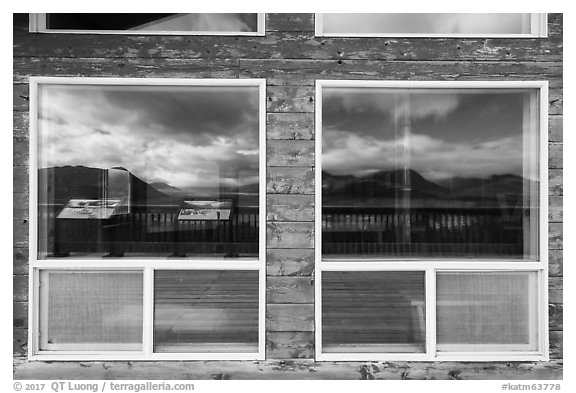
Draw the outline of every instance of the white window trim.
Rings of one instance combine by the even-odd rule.
[[[266,79],[189,79],[167,78],[132,78],[30,77],[30,159],[29,180],[30,184],[29,225],[29,246],[30,250],[29,265],[29,289],[28,360],[60,360],[64,361],[119,360],[265,360],[265,298],[266,248]],[[38,224],[37,202],[38,184],[37,174],[38,164],[38,87],[47,84],[87,85],[166,86],[253,86],[259,88],[259,223],[259,257],[235,261],[203,258],[181,259],[154,258],[146,259],[135,258],[101,259],[92,260],[72,258],[43,260],[37,258]],[[216,353],[207,352],[183,353],[153,353],[153,316],[154,270],[169,270],[251,270],[259,272],[258,351],[251,353],[238,352]],[[114,270],[138,270],[143,272],[143,342],[141,351],[81,351],[65,352],[39,351],[39,274],[42,269],[47,270],[55,269]]]
[[[90,34],[123,35],[161,35],[212,36],[265,36],[265,13],[257,13],[257,30],[253,32],[219,31],[168,31],[120,30],[100,30],[60,29],[49,29],[46,25],[46,13],[29,13],[29,32],[39,33]]]
[[[409,81],[355,80],[316,80],[315,145],[315,299],[315,346],[316,360],[321,361],[496,361],[549,361],[548,290],[548,81]],[[502,89],[508,88],[519,89],[539,89],[539,160],[539,257],[537,261],[516,261],[509,260],[498,262],[493,260],[403,259],[375,259],[365,260],[351,259],[336,261],[322,260],[322,195],[321,191],[322,175],[322,87],[428,88],[467,89],[471,88]],[[426,327],[426,353],[327,353],[322,350],[322,271],[425,271]],[[537,272],[537,317],[538,351],[452,352],[438,352],[436,346],[436,272],[443,271],[522,271]]]
[[[530,33],[520,34],[469,34],[457,33],[453,34],[443,33],[358,33],[327,33],[323,32],[323,13],[315,13],[315,36],[324,37],[384,37],[407,38],[544,38],[548,37],[547,20],[547,13],[531,13],[530,18],[531,28]],[[350,15],[354,15],[352,12]]]

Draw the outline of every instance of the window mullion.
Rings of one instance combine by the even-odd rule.
[[[426,353],[432,359],[436,357],[436,270],[433,268],[426,268],[426,282],[425,286],[426,294]]]
[[[146,358],[150,358],[153,353],[153,325],[154,289],[154,269],[150,267],[144,268],[143,281],[144,279],[143,292],[143,350]]]

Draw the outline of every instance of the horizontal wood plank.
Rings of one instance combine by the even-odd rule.
[[[314,224],[310,222],[311,223],[292,222],[288,223],[278,222],[267,222],[267,248],[314,248]]]
[[[549,143],[549,169],[563,169],[563,143]]]
[[[314,194],[314,178],[315,176],[314,169],[310,167],[267,167],[267,193],[272,194]]]
[[[272,194],[267,196],[267,221],[314,221],[314,196],[310,195],[296,195]]]
[[[549,245],[550,249],[563,249],[563,223],[550,223],[549,228]]]
[[[27,247],[21,248],[13,248],[13,275],[28,275],[28,269],[29,251]]]
[[[132,59],[123,57],[118,59],[106,58],[75,58],[47,57],[21,58],[17,56],[14,60],[14,83],[27,83],[30,76],[98,77],[165,78],[218,78],[222,79],[229,78],[238,78],[238,72],[237,61],[233,60],[177,59]]]
[[[28,322],[28,302],[13,302],[13,328],[27,328]]]
[[[307,86],[267,86],[267,112],[270,113],[284,112],[297,113],[313,113],[315,108],[314,93],[314,88]]]
[[[550,359],[563,359],[563,331],[549,331],[550,353]]]
[[[282,141],[269,140],[266,145],[267,159],[267,166],[314,166],[314,141],[302,141],[298,140]]]
[[[310,140],[314,139],[314,114],[308,113],[269,113],[267,116],[267,127],[266,134],[268,139],[287,140]]]
[[[13,275],[13,302],[27,302],[28,298],[28,276],[24,275]]]
[[[550,115],[549,118],[549,140],[553,142],[563,142],[563,115]]]
[[[549,285],[549,304],[563,304],[563,277],[549,277],[548,281]]]
[[[418,380],[450,380],[454,379],[471,380],[561,380],[563,376],[563,362],[558,360],[547,362],[366,362],[315,362],[311,360],[277,360],[249,362],[243,361],[196,361],[160,362],[28,362],[23,360],[14,362],[14,380],[40,379],[49,380],[97,380],[101,379],[114,380],[223,380],[252,380],[256,379],[271,380],[399,380],[403,379]]]
[[[283,331],[283,332],[312,331],[314,330],[314,305],[308,304],[267,304],[266,323],[266,332],[272,332]]]
[[[27,111],[29,108],[29,84],[13,84],[13,111]]]
[[[548,178],[549,184],[549,195],[553,196],[554,195],[563,195],[563,173],[562,169],[550,169]]]
[[[549,304],[549,327],[551,331],[563,330],[563,304]]]
[[[365,60],[291,60],[287,59],[281,60],[270,59],[266,60],[240,59],[239,64],[240,68],[239,75],[243,78],[267,78],[268,85],[314,85],[315,81],[320,79],[399,80],[443,80],[450,81],[461,80],[465,81],[476,80],[504,81],[509,80],[548,80],[551,88],[562,88],[562,64],[551,62],[495,62],[413,61],[400,61],[394,62]]]
[[[314,304],[314,282],[312,277],[293,277],[269,276],[267,279],[266,299],[268,304]]]
[[[13,328],[13,355],[16,357],[23,357],[27,356],[27,348],[28,334],[28,330],[24,328]],[[34,364],[33,362],[29,364]],[[34,377],[30,379],[35,379]]]
[[[563,222],[563,196],[549,196],[549,222]]]
[[[314,249],[267,249],[266,267],[268,276],[311,276],[314,271]]]
[[[563,250],[549,250],[549,276],[554,277],[563,276]]]
[[[310,332],[268,332],[266,335],[266,359],[309,359],[314,358],[314,333]]]

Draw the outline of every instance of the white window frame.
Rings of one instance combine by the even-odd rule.
[[[93,361],[132,360],[265,360],[265,314],[266,232],[266,120],[266,79],[196,79],[156,78],[30,77],[30,161],[29,180],[30,184],[29,225],[29,316],[28,331],[28,359],[33,360]],[[188,259],[132,258],[128,257],[99,259],[92,260],[67,258],[57,259],[38,259],[38,210],[37,206],[38,180],[38,95],[39,86],[48,84],[83,85],[173,86],[246,86],[259,87],[258,119],[259,125],[259,257],[239,260],[199,258]],[[153,353],[154,301],[154,270],[247,270],[258,271],[258,351],[252,353],[236,352]],[[143,342],[141,351],[39,351],[39,292],[39,274],[41,270],[69,270],[137,270],[143,272]]]
[[[544,38],[548,37],[547,20],[547,13],[530,13],[530,33],[518,34],[473,34],[455,33],[451,34],[445,33],[327,33],[323,31],[323,13],[315,13],[315,35],[321,37],[385,37],[408,38]],[[350,15],[354,15],[352,12]]]
[[[316,80],[315,153],[315,275],[315,346],[316,360],[321,361],[549,361],[548,316],[548,81],[404,81],[348,80]],[[536,261],[502,261],[475,259],[466,260],[454,259],[425,258],[371,259],[363,260],[352,258],[337,260],[322,259],[322,252],[322,91],[324,87],[349,87],[410,88],[423,89],[427,88],[466,89],[538,89],[539,131],[538,167],[539,185],[539,255]],[[322,271],[425,271],[426,353],[323,353],[322,342]],[[537,317],[538,350],[525,352],[496,350],[492,352],[465,351],[455,352],[438,352],[436,346],[436,272],[475,272],[518,271],[537,273]]]
[[[212,35],[217,36],[265,36],[265,13],[257,13],[257,30],[253,32],[225,31],[173,31],[167,30],[163,31],[125,30],[98,30],[62,29],[51,29],[47,28],[46,17],[46,13],[29,13],[29,32],[38,33],[53,33],[76,34],[85,34],[130,35],[178,35],[195,36],[197,35],[208,36]]]

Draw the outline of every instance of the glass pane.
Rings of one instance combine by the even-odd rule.
[[[324,258],[475,258],[537,259],[538,254],[538,125],[537,92],[529,89],[410,89],[388,88],[345,88],[327,87],[323,89],[322,138],[322,251]]]
[[[174,86],[68,85],[46,84],[39,87],[38,204],[38,239],[39,258],[66,257],[74,258],[129,257],[258,257],[259,179],[259,88],[255,86]]]
[[[425,295],[424,272],[342,272],[324,271],[322,275],[322,341],[323,352],[382,353],[425,352]]]
[[[439,351],[534,351],[538,350],[537,337],[537,272],[475,272],[471,273],[449,272],[437,274],[437,346]]]
[[[61,30],[106,30],[173,31],[226,32],[257,32],[257,13],[205,13],[183,14],[172,14],[136,13],[132,14],[112,13],[99,14],[83,13],[78,14],[72,13],[52,13],[47,15],[46,25],[48,29]]]
[[[259,305],[258,290],[259,286],[258,271],[197,271],[155,270],[154,303],[154,352],[226,352],[230,353],[258,351],[258,319]]]
[[[53,271],[41,270],[40,275],[40,325],[39,346],[40,350],[57,351],[115,351],[132,350],[137,351],[142,349],[143,316],[143,273],[133,271],[89,271],[85,270],[65,271]]]
[[[430,34],[456,35],[461,34],[531,34],[530,14],[514,13],[387,13],[373,13],[369,14],[357,13],[329,13],[323,15],[323,32],[337,34],[419,34],[423,35]]]

